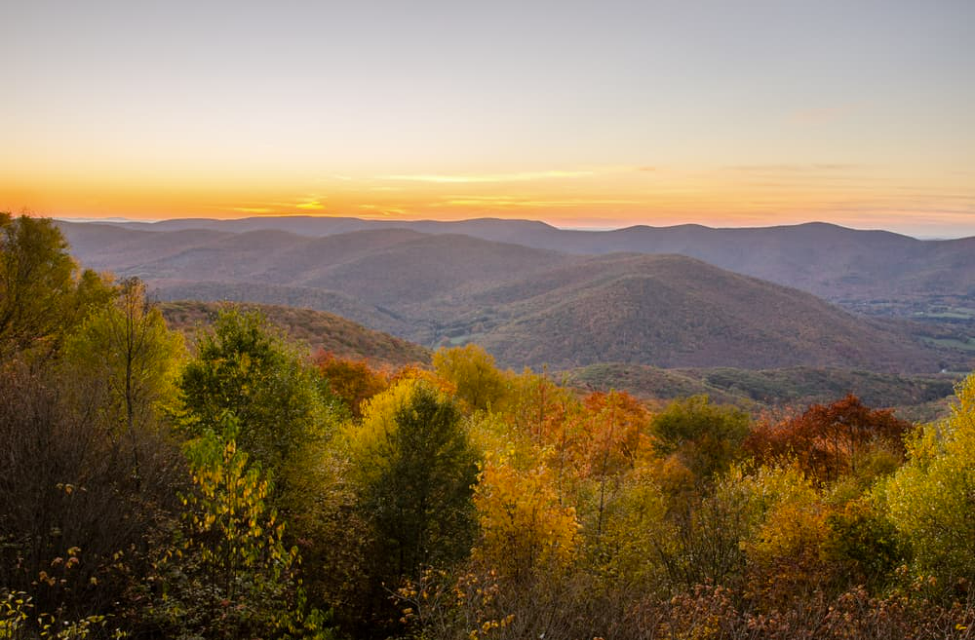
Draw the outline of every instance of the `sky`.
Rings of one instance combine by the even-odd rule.
[[[449,1],[121,2],[0,2],[0,210],[58,217],[215,218],[297,214],[402,219],[528,218],[572,228],[694,223],[725,227],[777,225],[822,220],[856,228],[883,228],[922,237],[975,236],[975,3],[971,0],[837,0]]]

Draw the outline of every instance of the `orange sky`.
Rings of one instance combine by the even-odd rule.
[[[455,219],[487,216],[540,219],[559,226],[592,227],[697,223],[715,226],[750,226],[824,220],[859,228],[885,228],[921,236],[975,236],[975,45],[965,27],[975,20],[975,2],[845,2],[791,3],[762,1],[547,3],[331,3],[276,7],[262,3],[70,4],[40,1],[0,7],[0,24],[17,25],[0,39],[0,82],[11,90],[0,111],[0,210],[64,217],[170,218],[300,214],[419,219]]]
[[[687,169],[641,166],[578,167],[507,172],[328,175],[295,179],[290,175],[274,176],[272,167],[252,175],[213,175],[201,172],[169,177],[166,171],[144,175],[137,171],[84,172],[17,176],[15,184],[1,186],[0,201],[25,204],[33,213],[71,217],[121,217],[155,219],[174,217],[230,218],[269,215],[322,215],[396,219],[497,217],[540,219],[559,226],[604,228],[639,224],[666,225],[693,222],[715,226],[753,226],[827,220],[858,228],[892,228],[925,235],[963,235],[973,227],[975,212],[971,177],[963,173],[929,176],[926,182],[857,167],[805,165],[773,165]]]

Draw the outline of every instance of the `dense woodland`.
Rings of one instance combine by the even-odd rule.
[[[917,426],[847,395],[830,403],[756,415],[694,395],[654,410],[622,391],[579,393],[534,372],[501,371],[488,353],[473,345],[438,350],[430,366],[380,366],[328,351],[304,352],[256,311],[227,307],[210,328],[185,335],[170,328],[140,282],[80,269],[51,221],[0,214],[0,638],[435,638],[439,639],[744,638],[964,638],[975,623],[975,375],[959,386],[952,414],[938,423]]]

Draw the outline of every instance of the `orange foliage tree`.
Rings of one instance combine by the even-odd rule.
[[[363,360],[340,358],[331,352],[321,351],[316,355],[314,362],[320,376],[328,382],[330,390],[344,401],[354,417],[358,419],[362,417],[361,407],[363,402],[388,388],[389,380],[385,372],[374,370]]]
[[[852,393],[829,405],[813,405],[800,415],[775,424],[760,424],[750,435],[745,444],[746,448],[759,459],[770,460],[793,456],[805,471],[823,480],[833,480],[845,473],[858,473],[867,462],[871,453],[880,451],[895,455],[900,460],[904,453],[903,437],[912,427],[911,423],[896,418],[891,410],[873,410],[866,406]]]

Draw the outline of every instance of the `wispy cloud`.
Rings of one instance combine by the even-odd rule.
[[[407,210],[400,208],[383,206],[372,204],[360,204],[358,208],[378,213],[386,216],[395,215],[404,215],[408,213]]]
[[[310,211],[319,211],[324,210],[325,206],[317,199],[308,199],[292,206],[298,209]]]
[[[527,208],[562,208],[582,206],[628,205],[641,204],[639,200],[621,199],[589,198],[555,198],[551,199],[513,196],[451,196],[434,206],[451,207]]]
[[[727,170],[736,172],[759,173],[812,173],[835,172],[847,171],[860,168],[860,165],[839,163],[811,163],[807,164],[799,163],[780,163],[774,164],[732,165],[724,168]]]
[[[520,182],[584,177],[594,175],[594,171],[587,170],[571,171],[552,170],[548,171],[520,172],[492,174],[401,174],[385,176],[381,179],[388,180],[448,184]]]
[[[275,209],[264,207],[229,207],[228,210],[243,213],[263,214],[274,213]]]

